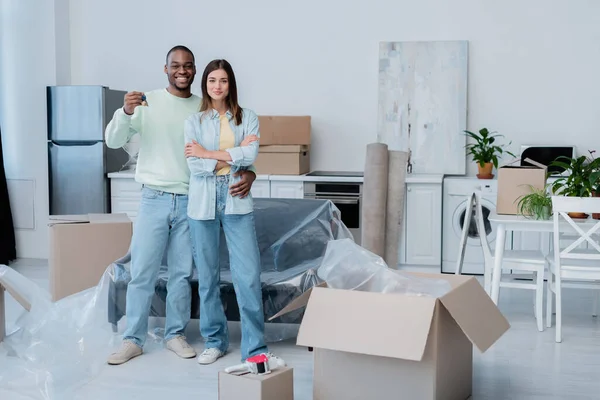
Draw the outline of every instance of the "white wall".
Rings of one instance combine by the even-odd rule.
[[[600,3],[583,0],[540,0],[495,2],[490,0],[373,0],[354,6],[343,0],[288,2],[269,0],[231,0],[225,3],[184,0],[172,3],[156,0],[103,1],[37,0],[1,0],[0,114],[8,178],[35,180],[35,230],[17,230],[19,257],[45,257],[47,252],[47,177],[45,85],[59,84],[104,84],[116,89],[147,90],[167,86],[163,70],[165,52],[175,44],[187,44],[196,54],[200,75],[205,64],[213,58],[226,58],[232,62],[238,78],[242,104],[262,114],[307,114],[313,116],[313,169],[363,170],[366,144],[376,140],[378,51],[378,41],[427,40],[470,40],[468,128],[478,129],[484,126],[501,132],[514,142],[515,150],[521,143],[576,144],[581,152],[600,146],[597,129],[600,125]],[[200,76],[196,77],[195,92],[199,92]],[[475,169],[471,162],[468,173],[473,176]]]
[[[376,139],[378,52],[378,41],[427,40],[470,40],[468,104],[469,108],[468,127],[473,130],[485,126],[507,136],[516,145],[534,143],[578,145],[580,152],[600,146],[597,130],[600,125],[600,3],[581,0],[482,1],[478,0],[373,0],[353,6],[346,0],[328,1],[306,0],[293,3],[268,0],[232,0],[225,3],[184,0],[168,5],[159,0],[129,1],[106,0],[101,2],[71,2],[72,78],[75,84],[103,84],[120,89],[147,90],[167,85],[162,70],[165,52],[174,44],[186,44],[195,52],[200,73],[207,62],[216,57],[230,59],[238,78],[243,105],[263,114],[308,114],[313,116],[313,152],[311,160],[313,169],[363,170],[366,144]],[[469,173],[474,174],[475,168],[469,163]],[[194,88],[199,92],[200,75]]]
[[[55,85],[57,80],[55,31],[55,1],[19,0],[3,0],[0,4],[0,50],[0,122],[2,126],[3,152],[7,177],[15,218],[17,246],[17,256],[23,258],[47,258],[48,242],[47,232],[48,208],[47,144],[46,115],[46,85]],[[63,0],[56,1],[68,5]]]

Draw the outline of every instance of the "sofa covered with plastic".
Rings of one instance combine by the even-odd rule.
[[[328,241],[353,237],[341,220],[340,212],[330,200],[259,198],[254,198],[255,225],[261,260],[261,276],[264,316],[266,321],[308,289],[319,283],[316,272],[324,255]],[[127,285],[130,280],[130,254],[112,264],[113,273],[108,296],[108,318],[115,328],[120,319],[125,315]],[[239,321],[240,317],[229,265],[229,258],[223,231],[221,230],[220,250],[221,288],[221,298],[227,319],[231,321]],[[165,254],[157,282],[154,297],[151,304],[150,316],[165,317],[168,278]],[[198,282],[195,267],[192,279],[191,319],[199,319],[199,310]],[[297,310],[268,322],[299,324],[302,318],[303,310]]]

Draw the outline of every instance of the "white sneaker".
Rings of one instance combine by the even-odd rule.
[[[168,340],[166,344],[168,349],[172,351],[182,358],[192,358],[196,356],[196,352],[187,342],[185,336],[176,336],[169,340]]]
[[[270,352],[266,353],[265,353],[269,361],[269,367],[272,371],[279,368],[287,366],[286,365],[285,361],[281,358],[277,356]]]
[[[209,349],[205,349],[198,357],[198,360],[197,360],[199,364],[205,364],[203,365],[214,363],[218,358],[222,357],[225,353],[216,348],[207,348]]]
[[[108,364],[113,365],[119,365],[124,363],[135,357],[136,357],[142,354],[142,348],[137,345],[133,342],[129,340],[124,340],[119,350],[109,356],[108,360]]]

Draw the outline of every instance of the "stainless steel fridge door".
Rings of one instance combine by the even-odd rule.
[[[104,213],[109,212],[109,195],[108,180],[105,175],[104,168],[104,143],[100,142],[84,145],[70,146],[58,145],[49,141],[49,165],[50,215],[55,215],[97,213]]]
[[[105,101],[104,96],[105,88],[101,86],[54,86],[47,87],[48,127],[48,139],[57,142],[75,141],[79,142],[104,140],[105,118]]]

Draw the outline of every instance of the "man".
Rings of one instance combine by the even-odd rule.
[[[186,46],[177,46],[168,51],[164,71],[167,75],[169,84],[167,88],[144,93],[132,91],[125,95],[123,108],[116,111],[106,130],[106,145],[111,148],[123,147],[137,132],[141,137],[136,172],[136,181],[143,184],[142,196],[131,244],[131,280],[128,286],[126,304],[127,327],[121,348],[109,357],[108,364],[122,364],[141,354],[147,336],[149,312],[161,263],[166,250],[168,270],[165,335],[166,347],[182,358],[196,357],[196,352],[187,342],[183,334],[190,317],[191,294],[189,281],[193,270],[192,251],[187,218],[188,187],[190,175],[185,156],[184,121],[199,110],[201,98],[191,93],[191,86],[196,73],[194,54]],[[246,197],[256,176],[253,171],[243,171],[241,184],[231,188],[232,194]]]

